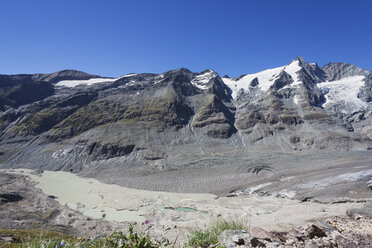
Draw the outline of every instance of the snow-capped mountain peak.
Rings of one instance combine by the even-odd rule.
[[[256,73],[252,74],[248,74],[242,77],[237,79],[223,78],[224,83],[229,86],[232,91],[232,97],[235,99],[237,96],[237,92],[242,89],[249,92],[251,86],[253,86],[252,81],[260,89],[266,92],[274,83],[278,79],[280,75],[283,71],[289,74],[293,80],[292,85],[296,85],[301,83],[298,76],[298,72],[302,69],[305,62],[302,57],[297,57],[290,63],[288,65],[266,70]]]
[[[209,88],[210,84],[209,85],[210,80],[218,76],[218,74],[214,71],[211,69],[209,69],[202,72],[193,79],[191,81],[192,84],[200,89],[204,90]]]

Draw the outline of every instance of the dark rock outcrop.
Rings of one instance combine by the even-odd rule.
[[[196,111],[192,124],[193,128],[202,128],[208,126],[214,125],[211,130],[207,130],[207,135],[214,138],[228,138],[236,131],[234,125],[234,115],[215,95],[211,95],[206,101],[201,108]]]

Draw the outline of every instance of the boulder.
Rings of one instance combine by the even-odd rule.
[[[252,236],[259,239],[263,239],[268,241],[272,241],[281,242],[281,241],[278,236],[263,229],[259,227],[252,227],[250,231]]]
[[[306,236],[310,238],[311,239],[315,237],[326,237],[326,233],[321,229],[317,226],[313,224],[308,226],[307,226],[305,230]]]

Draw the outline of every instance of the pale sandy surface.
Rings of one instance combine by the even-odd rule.
[[[348,209],[363,207],[364,203],[355,203],[324,204],[312,202],[304,202],[271,196],[245,195],[233,197],[218,197],[212,194],[194,194],[159,192],[133,189],[102,183],[94,179],[82,178],[72,173],[57,171],[45,171],[39,175],[30,173],[33,171],[24,169],[6,170],[9,172],[29,175],[33,181],[38,182],[37,186],[46,194],[56,196],[58,201],[62,204],[78,210],[89,217],[100,218],[105,214],[105,219],[111,221],[127,221],[136,222],[140,228],[150,228],[150,233],[174,239],[184,240],[187,232],[196,227],[205,228],[211,220],[218,217],[242,220],[252,226],[258,226],[270,230],[286,230],[309,222],[318,221],[328,217],[344,215]],[[150,225],[140,225],[146,219],[150,221]]]
[[[152,207],[161,206],[165,204],[177,205],[183,202],[192,201],[200,202],[207,201],[212,201],[216,196],[209,194],[185,194],[151,191],[141,190],[126,188],[111,184],[104,184],[95,179],[81,178],[75,174],[59,171],[45,171],[41,174],[31,174],[32,170],[24,169],[10,170],[11,172],[30,176],[32,180],[38,182],[37,187],[41,189],[45,194],[56,196],[59,203],[79,210],[87,216],[95,218],[101,218],[104,212],[106,214],[105,219],[112,221],[144,221],[146,216],[152,211]]]

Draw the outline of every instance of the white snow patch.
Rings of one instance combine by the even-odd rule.
[[[368,177],[372,176],[372,170],[364,170],[357,172],[353,172],[342,174],[337,176],[324,179],[317,181],[315,181],[304,184],[299,185],[299,188],[307,188],[322,189],[328,186],[345,182],[356,182]]]
[[[241,85],[241,83],[239,83],[233,79],[229,78],[222,78],[223,82],[231,89],[232,93],[233,100],[234,98],[235,100],[237,96],[237,92],[240,90],[238,89],[244,88]],[[241,87],[238,87],[238,83],[239,85]]]
[[[331,107],[335,104],[344,103],[345,107],[342,111],[343,113],[354,112],[364,109],[369,105],[357,97],[361,87],[365,84],[364,83],[365,76],[352,76],[350,77],[346,77],[336,81],[328,81],[318,84],[318,86],[322,91],[326,90],[330,91],[326,95],[326,103],[323,105],[326,107]]]
[[[291,177],[281,178],[280,181],[289,181],[295,178],[294,176],[289,176]]]
[[[204,90],[208,88],[208,84],[211,79],[217,76],[216,72],[212,71],[214,70],[209,70],[204,73],[197,76],[191,81],[191,83],[200,89]]]
[[[252,194],[258,190],[263,188],[272,184],[272,182],[268,182],[268,183],[261,184],[256,186],[254,186],[245,190],[244,193],[248,194]]]
[[[284,198],[292,199],[296,196],[296,192],[294,191],[292,191],[285,189],[280,191],[273,196],[277,197]]]
[[[299,61],[297,60],[295,60],[287,66],[285,67],[284,71],[288,73],[292,78],[294,82],[290,85],[297,85],[302,82],[299,81],[298,74],[297,72],[301,70],[303,68],[299,65]]]
[[[164,74],[161,74],[155,77],[154,85],[155,84],[157,84],[163,81],[164,77],[165,77]]]
[[[129,77],[137,75],[136,73],[131,73],[127,74],[123,76],[116,79],[114,80],[117,80],[123,78]]]
[[[266,70],[253,74],[249,74],[245,76],[238,80],[231,79],[227,78],[223,78],[224,83],[232,90],[232,97],[235,99],[239,90],[242,89],[249,91],[249,85],[253,79],[257,78],[259,83],[258,86],[261,90],[266,91],[270,88],[278,77],[281,72],[284,71],[288,73],[293,79],[292,85],[296,85],[300,83],[297,72],[303,68],[299,64],[299,60],[293,60],[289,65],[275,68]]]
[[[59,150],[57,151],[52,154],[52,158],[57,158],[64,157],[73,151],[72,150],[71,148],[70,148],[65,149]]]
[[[93,79],[85,80],[64,80],[57,83],[56,86],[74,87],[78,86],[79,85],[91,85],[99,83],[110,82],[117,80],[118,79],[104,78],[91,78]]]
[[[293,99],[294,102],[297,106],[298,104],[299,99],[298,95],[295,95]]]
[[[94,78],[86,80],[63,80],[57,83],[56,86],[75,87],[79,85],[91,85],[95,84],[102,83],[112,82],[117,80],[120,79],[137,75],[138,74],[133,73],[129,73],[131,74],[128,74],[118,78]]]

